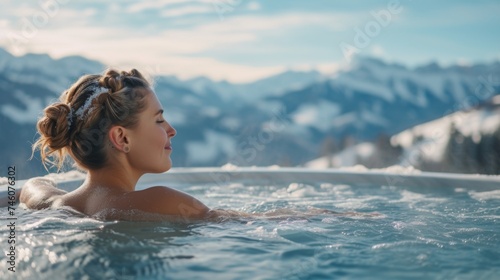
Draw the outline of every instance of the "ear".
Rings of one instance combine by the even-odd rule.
[[[112,126],[109,131],[108,134],[109,139],[114,148],[118,150],[123,151],[125,147],[129,145],[129,141],[127,133],[127,129],[121,126]]]

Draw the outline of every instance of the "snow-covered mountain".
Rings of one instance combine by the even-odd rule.
[[[498,79],[500,72],[500,63],[496,62],[489,65],[457,66],[442,68],[435,64],[413,69],[395,64],[387,64],[379,60],[364,57],[356,60],[349,70],[340,73],[335,77],[323,82],[316,83],[297,91],[290,92],[282,96],[268,99],[283,104],[299,130],[306,125],[310,127],[305,136],[320,134],[332,135],[338,138],[350,136],[360,139],[373,139],[381,134],[392,135],[405,129],[475,105],[499,92],[500,86]]]
[[[101,63],[78,56],[71,56],[58,59],[53,59],[49,56],[45,54],[29,54],[19,57],[14,56],[0,48],[0,72],[4,78],[12,82],[17,82],[21,84],[35,84],[43,87],[57,95],[77,78],[82,75],[91,73],[100,72],[105,68]]]
[[[281,95],[292,90],[299,90],[306,86],[327,79],[322,74],[316,71],[301,72],[290,70],[276,75],[252,82],[248,83],[233,84],[226,81],[213,81],[205,77],[200,77],[189,79],[185,81],[176,81],[181,85],[188,88],[194,92],[203,95],[213,91],[222,99],[226,101],[237,102],[255,102],[265,97]]]
[[[369,168],[380,168],[395,165],[405,167],[410,167],[426,171],[436,171],[470,173],[500,174],[500,95],[496,95],[487,101],[463,111],[459,111],[435,120],[409,128],[389,138],[373,142],[365,142],[350,146],[344,149],[305,163],[305,167],[316,168],[345,167],[363,165]]]
[[[447,171],[470,173],[500,174],[500,95],[496,95],[489,101],[471,109],[454,113],[433,121],[413,127],[395,135],[391,139],[391,144],[403,147],[403,153],[399,159],[399,164],[405,166],[415,166],[424,170]]]
[[[445,68],[433,64],[413,69],[371,58],[360,57],[347,69],[334,76],[326,77],[315,71],[305,72],[289,71],[251,83],[243,84],[234,84],[224,81],[215,81],[202,77],[186,80],[180,80],[173,76],[159,76],[155,78],[155,90],[166,111],[165,116],[179,132],[173,140],[175,151],[172,156],[175,166],[211,166],[229,163],[243,166],[254,165],[300,165],[319,156],[332,147],[343,148],[347,143],[378,139],[383,139],[414,126],[472,106],[499,92],[500,84],[494,77],[500,76],[500,62],[469,66],[453,66]],[[55,59],[43,54],[30,54],[20,57],[15,57],[0,49],[0,122],[7,137],[2,136],[0,155],[6,159],[5,164],[19,164],[28,173],[43,171],[36,159],[29,162],[30,146],[35,140],[35,123],[43,108],[83,74],[103,72],[104,67],[101,63],[76,56],[59,59]]]

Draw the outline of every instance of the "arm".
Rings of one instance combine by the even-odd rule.
[[[65,191],[58,189],[56,183],[52,180],[46,178],[39,177],[28,180],[23,186],[21,190],[20,197],[20,203],[24,203],[28,208],[35,209],[41,209],[50,207],[55,199],[62,195],[66,193]]]

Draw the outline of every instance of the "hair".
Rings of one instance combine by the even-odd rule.
[[[145,97],[151,85],[136,68],[128,72],[110,69],[101,74],[87,75],[83,76],[68,89],[61,94],[60,101],[49,105],[44,109],[44,113],[37,123],[37,129],[40,137],[33,145],[33,154],[38,147],[40,151],[42,162],[47,170],[46,162],[52,164],[60,170],[65,159],[68,154],[72,157],[78,166],[88,170],[101,168],[106,164],[107,160],[106,146],[110,144],[107,134],[110,128],[115,125],[131,128],[135,127],[138,121],[138,114],[145,109]]]

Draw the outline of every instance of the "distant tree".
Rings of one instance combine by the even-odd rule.
[[[349,135],[345,136],[343,136],[340,147],[341,147],[342,150],[344,150],[350,147],[355,145],[357,141],[356,140],[353,136]]]
[[[483,134],[477,143],[473,140],[473,136],[464,136],[461,132],[457,130],[454,124],[450,128],[450,137],[445,149],[443,163],[443,171],[451,172],[470,173],[493,174],[500,174],[500,126],[493,134]]]
[[[463,148],[462,144],[464,140],[464,137],[460,131],[456,127],[455,123],[452,123],[450,127],[448,143],[447,143],[444,154],[444,164],[446,167],[444,169],[450,172],[461,172],[465,169],[462,161],[463,159]]]
[[[338,151],[336,143],[335,138],[331,136],[326,136],[323,140],[321,147],[320,155],[326,157],[327,161],[327,167],[330,168],[334,167],[333,164],[333,158],[334,154]]]
[[[474,141],[472,135],[462,137],[463,141],[460,147],[461,151],[462,158],[457,160],[460,160],[462,165],[462,173],[477,173],[483,168],[480,164],[477,149],[478,151],[478,145]]]
[[[496,174],[498,171],[498,167],[499,155],[496,151],[495,146],[499,144],[496,140],[494,134],[487,135],[483,135],[478,145],[478,166],[480,166],[479,173],[492,174]]]
[[[500,126],[499,126],[493,135],[493,139],[491,151],[491,155],[493,159],[492,162],[493,162],[495,167],[492,171],[493,174],[500,174]]]
[[[381,168],[390,166],[398,163],[400,157],[402,153],[402,147],[398,145],[394,147],[391,143],[390,138],[387,134],[380,134],[377,138],[375,145],[376,149],[374,155],[375,158],[372,161],[371,167],[376,168]]]

